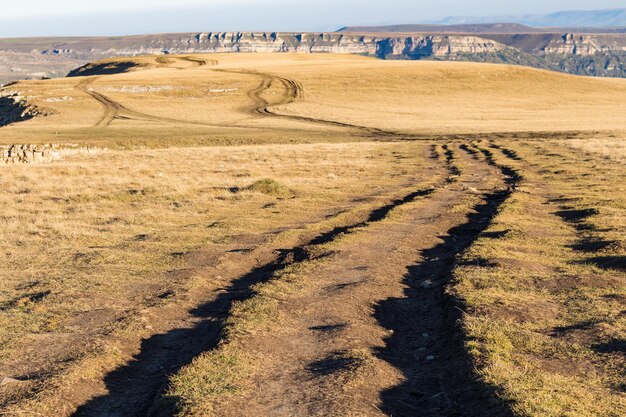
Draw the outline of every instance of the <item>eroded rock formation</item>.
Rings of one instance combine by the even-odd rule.
[[[13,144],[11,145],[0,145],[0,162],[7,164],[30,163],[39,163],[50,162],[59,159],[61,155],[60,146],[51,144]]]
[[[15,92],[4,93],[0,91],[0,127],[10,124],[31,119],[37,116],[44,116],[50,113],[48,111],[41,109],[29,103],[26,98]]]

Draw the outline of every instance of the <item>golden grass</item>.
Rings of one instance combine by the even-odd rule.
[[[54,115],[3,128],[2,142],[66,142],[151,145],[184,144],[335,141],[362,136],[362,131],[300,120],[255,116],[248,112],[254,103],[248,94],[269,76],[294,81],[302,85],[303,94],[294,100],[284,100],[288,92],[277,78],[261,95],[278,113],[333,121],[420,135],[452,133],[531,131],[625,131],[626,111],[621,103],[626,91],[626,80],[580,77],[526,68],[499,65],[447,62],[386,61],[350,55],[217,54],[213,55],[194,55],[194,59],[205,60],[207,65],[197,66],[181,57],[171,56],[163,63],[155,57],[131,58],[141,65],[128,72],[111,75],[22,82],[8,88],[30,98],[31,103],[53,111]],[[104,106],[93,97],[92,93],[100,94],[119,104],[118,117],[106,127],[96,127],[104,115]],[[53,101],[59,98],[70,98],[65,101]],[[110,62],[130,61],[122,58]]]
[[[577,139],[569,140],[564,142],[565,145],[572,148],[577,149],[590,153],[599,155],[606,159],[624,163],[626,162],[626,141],[624,137],[614,137],[610,138],[604,137],[599,138]]]
[[[161,300],[160,296],[184,291],[189,279],[166,272],[184,267],[185,254],[200,247],[208,251],[237,240],[237,236],[260,236],[272,230],[298,228],[304,223],[319,221],[324,215],[354,204],[350,201],[358,196],[381,194],[407,183],[416,173],[397,163],[397,152],[419,162],[425,152],[422,146],[368,143],[356,148],[348,144],[340,144],[191,148],[132,151],[107,151],[94,154],[78,154],[51,164],[3,166],[0,226],[0,274],[4,277],[0,284],[0,375],[15,375],[27,371],[59,371],[62,360],[75,357],[98,336],[121,324],[118,320],[128,317]]]
[[[404,132],[441,134],[445,133],[535,131],[551,131],[624,129],[626,114],[621,98],[626,91],[626,80],[579,77],[521,67],[484,64],[417,61],[382,61],[356,57],[327,57],[324,64],[302,60],[303,64],[291,65],[291,58],[283,58],[286,62],[283,68],[276,69],[262,62],[255,64],[259,71],[266,71],[298,80],[304,85],[305,100],[278,109],[283,113],[303,115]]]
[[[253,375],[262,370],[264,361],[268,358],[258,357],[251,357],[244,348],[248,335],[280,327],[279,302],[307,284],[302,281],[302,273],[323,261],[317,260],[290,266],[274,275],[269,282],[255,285],[252,289],[254,296],[233,306],[225,326],[224,336],[219,348],[199,355],[191,364],[186,366],[170,378],[170,386],[163,401],[172,401],[172,409],[176,410],[177,416],[198,417],[217,415],[220,403],[228,401],[229,397],[239,394],[250,388],[250,381]]]
[[[498,162],[521,169],[525,178],[520,188],[502,208],[490,227],[464,256],[464,265],[455,269],[456,282],[452,291],[466,302],[469,311],[463,322],[468,336],[467,346],[475,361],[483,380],[497,389],[502,397],[509,401],[516,414],[524,416],[618,416],[626,413],[626,399],[623,394],[623,368],[626,364],[619,347],[626,335],[626,322],[623,315],[623,302],[626,298],[626,274],[619,267],[619,259],[625,259],[626,217],[626,193],[619,187],[624,172],[620,165],[604,163],[601,159],[588,160],[572,152],[562,152],[559,142],[544,145],[536,143],[504,146],[516,150],[528,163],[506,159],[498,150],[492,150]],[[578,223],[563,221],[582,214],[596,213]],[[599,162],[603,164],[602,173],[595,171]],[[614,268],[609,265],[610,259],[616,260]],[[594,248],[594,242],[599,242],[601,249]]]
[[[313,272],[319,273],[319,268],[329,260],[326,256],[338,248],[347,240],[360,239],[359,229],[349,233],[338,236],[332,241],[306,249],[313,252],[305,261],[293,263],[274,273],[268,282],[257,284],[252,287],[253,294],[250,298],[234,304],[226,321],[222,340],[218,348],[200,355],[170,378],[170,385],[163,401],[172,403],[172,407],[179,416],[192,417],[202,417],[219,415],[220,405],[228,401],[231,397],[253,389],[251,382],[255,375],[263,371],[267,362],[272,357],[271,353],[262,357],[252,355],[248,346],[254,336],[261,333],[270,334],[280,332],[286,321],[285,313],[280,311],[280,305],[291,297],[300,295],[314,280]],[[336,357],[351,364],[346,371],[352,372],[373,359],[371,351],[364,349],[353,349],[335,353]],[[409,209],[403,206],[392,209],[380,222],[394,222],[400,213]],[[407,191],[433,186],[434,178],[424,178],[419,181],[419,185],[413,184]],[[346,214],[357,219],[353,223],[361,223],[360,217],[367,217],[367,213],[362,206]],[[413,201],[412,206],[420,203]]]

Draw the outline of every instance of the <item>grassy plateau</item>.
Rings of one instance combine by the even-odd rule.
[[[5,416],[554,416],[626,416],[626,80],[589,78],[513,66],[445,62],[385,61],[356,56],[293,54],[216,54],[122,58],[92,63],[60,79],[20,82],[0,88],[0,111],[11,115],[0,128],[0,252],[0,415]],[[54,144],[54,158],[16,163],[5,154],[22,145]]]

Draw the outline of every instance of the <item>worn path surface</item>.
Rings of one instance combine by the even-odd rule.
[[[272,277],[274,272],[301,260],[307,248],[333,241],[347,231],[364,228],[368,224],[382,219],[397,206],[409,203],[431,193],[430,186],[422,189],[408,183],[400,189],[386,190],[381,196],[380,191],[359,198],[353,206],[339,208],[320,219],[318,224],[323,224],[351,209],[359,212],[359,205],[378,202],[371,211],[362,212],[348,222],[328,229],[318,234],[307,234],[306,228],[316,224],[295,226],[302,230],[301,245],[285,248],[272,243],[272,235],[262,236],[249,236],[242,240],[209,253],[200,251],[189,258],[191,268],[183,273],[204,277],[210,284],[191,292],[178,302],[152,310],[144,318],[154,329],[155,335],[145,340],[137,347],[138,340],[127,339],[127,353],[133,356],[127,364],[109,372],[100,380],[85,380],[75,385],[72,393],[65,394],[78,406],[73,416],[141,416],[153,413],[168,382],[168,377],[201,353],[215,348],[221,340],[224,321],[228,318],[233,302],[244,300],[253,295],[251,287]],[[428,158],[429,151],[427,146],[421,145],[424,150],[424,162],[416,170],[416,175],[428,181],[431,176],[433,181],[446,176],[445,164]]]
[[[327,261],[304,272],[305,291],[284,301],[281,307],[282,323],[271,331],[250,337],[243,346],[252,357],[259,358],[261,371],[248,394],[219,407],[219,415],[229,416],[250,415],[294,416],[365,415],[417,416],[506,415],[508,410],[500,409],[487,390],[475,381],[457,329],[458,309],[443,293],[456,257],[489,223],[491,216],[507,196],[502,175],[482,159],[472,157],[452,146],[447,153],[450,160],[457,158],[461,171],[460,177],[428,195],[407,204],[390,218],[362,229],[338,242]]]
[[[305,99],[304,88],[300,82],[290,78],[282,77],[266,73],[262,73],[253,71],[236,69],[235,70],[215,69],[214,71],[255,76],[261,79],[259,85],[247,92],[248,97],[252,100],[252,104],[242,110],[253,115],[274,117],[297,121],[329,126],[352,130],[362,135],[378,139],[395,139],[407,137],[406,136],[395,132],[336,121],[298,115],[287,114],[275,111],[275,107],[287,105],[291,103]],[[279,97],[270,101],[262,95],[275,85],[280,85],[282,92]]]

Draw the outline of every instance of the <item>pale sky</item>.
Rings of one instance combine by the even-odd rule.
[[[42,0],[14,1],[0,0],[0,4],[2,4],[2,15],[0,18],[5,18],[9,16],[18,18],[25,17],[48,16],[79,15],[94,14],[104,12],[154,10],[192,6],[206,6],[224,4],[224,1],[206,0],[112,0],[95,1],[75,0]],[[254,4],[255,2],[251,0],[227,0],[228,4]]]
[[[459,15],[501,15],[540,14],[563,10],[575,10],[617,8],[626,7],[626,0],[480,0],[258,0],[105,0],[99,1],[77,0],[0,0],[0,37],[18,36],[73,35],[116,35],[167,32],[182,32],[240,30],[296,31],[319,30],[333,30],[346,25],[373,24],[416,23]]]

